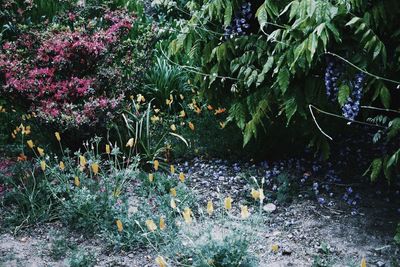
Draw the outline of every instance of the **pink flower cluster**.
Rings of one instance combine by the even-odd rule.
[[[31,111],[36,112],[38,116],[48,121],[52,121],[67,125],[78,126],[84,124],[92,124],[98,122],[97,118],[101,112],[108,114],[119,106],[122,100],[121,92],[111,92],[106,88],[101,88],[97,79],[98,73],[97,67],[105,60],[107,53],[112,53],[112,49],[131,28],[134,18],[123,11],[108,11],[103,17],[108,26],[89,30],[85,27],[78,27],[74,30],[35,32],[23,35],[16,41],[5,43],[0,50],[0,81],[3,80],[3,91],[15,98],[23,99],[22,104],[30,106]]]

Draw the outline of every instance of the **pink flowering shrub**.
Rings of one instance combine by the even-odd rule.
[[[110,11],[106,9],[100,18],[81,18],[79,21],[73,12],[66,15],[66,25],[49,25],[44,29],[36,28],[22,34],[14,41],[5,42],[0,49],[0,79],[2,83],[1,92],[14,102],[25,107],[36,114],[38,118],[69,128],[85,125],[93,125],[109,121],[114,117],[123,104],[126,94],[134,89],[141,74],[141,70],[137,68],[138,57],[132,56],[139,48],[129,37],[129,33],[135,22],[135,16],[123,10]]]

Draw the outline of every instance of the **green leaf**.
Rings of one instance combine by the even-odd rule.
[[[338,97],[338,101],[340,105],[341,106],[342,106],[346,103],[348,98],[350,95],[350,87],[348,85],[344,84],[339,87]]]
[[[284,69],[281,69],[278,75],[278,83],[282,92],[282,94],[284,94],[288,88],[290,75],[288,69],[286,68],[282,68]]]
[[[350,26],[354,24],[360,20],[362,19],[358,17],[353,17],[346,25],[346,26]]]
[[[287,124],[289,124],[291,119],[296,112],[297,110],[297,103],[295,97],[291,98],[284,103],[286,116],[287,120]]]
[[[232,5],[231,1],[228,1],[228,3],[225,9],[224,18],[224,26],[228,26],[231,22],[233,10],[232,12]]]
[[[390,106],[390,93],[387,87],[384,86],[382,82],[382,86],[380,90],[380,96],[381,102],[384,106],[385,108],[389,108]]]
[[[370,179],[371,177],[371,182],[375,182],[379,175],[381,171],[382,167],[382,159],[378,158],[377,158],[373,160],[371,164],[371,172]]]

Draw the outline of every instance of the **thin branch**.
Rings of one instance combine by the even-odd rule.
[[[368,109],[380,111],[391,112],[395,113],[400,114],[400,111],[390,109],[382,108],[375,107],[369,106],[361,106],[361,108],[366,109]]]
[[[315,117],[312,109],[315,106],[309,105],[309,109],[315,124],[316,124],[317,127],[322,134],[332,141],[333,139],[332,137],[325,133],[319,125]]]

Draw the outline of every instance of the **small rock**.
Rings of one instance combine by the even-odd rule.
[[[263,210],[264,208],[264,211],[268,212],[272,212],[276,210],[276,205],[272,203],[267,203],[269,204],[264,205]]]
[[[384,267],[385,266],[385,262],[378,260],[380,261],[376,262],[376,266],[379,267]]]
[[[133,258],[134,256],[135,255],[131,253],[129,254],[128,255],[129,258]]]

